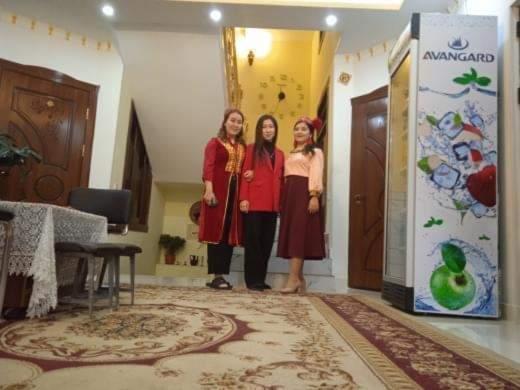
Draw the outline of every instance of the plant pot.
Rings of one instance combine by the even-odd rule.
[[[168,255],[165,255],[165,264],[175,264],[176,260],[176,258],[174,254],[170,255],[166,254]]]

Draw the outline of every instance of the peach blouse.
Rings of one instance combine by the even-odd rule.
[[[302,152],[290,153],[285,162],[284,171],[284,175],[287,176],[293,175],[307,177],[309,178],[309,192],[314,191],[321,193],[323,190],[323,179],[324,159],[323,150],[316,148],[314,151],[314,155],[309,154],[305,156]]]

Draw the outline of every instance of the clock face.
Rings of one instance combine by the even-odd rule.
[[[291,118],[295,119],[303,114],[306,98],[304,91],[303,84],[290,75],[286,74],[280,74],[276,75],[272,75],[266,80],[260,82],[259,86],[260,91],[257,97],[261,112],[273,115],[281,120]]]

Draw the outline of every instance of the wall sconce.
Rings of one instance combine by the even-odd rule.
[[[255,58],[264,58],[270,53],[272,44],[272,35],[268,30],[258,29],[247,29],[241,28],[236,30],[236,51],[238,56],[242,58],[247,58],[248,63],[251,67],[254,62]]]

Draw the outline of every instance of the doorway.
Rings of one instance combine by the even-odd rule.
[[[385,175],[387,120],[387,106],[388,88],[384,86],[366,95],[352,99],[351,181],[350,179],[349,260],[348,269],[349,287],[374,290],[380,290],[382,281],[384,224]]]

